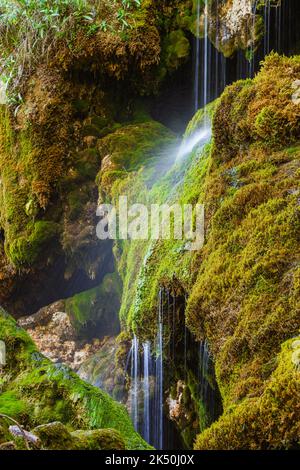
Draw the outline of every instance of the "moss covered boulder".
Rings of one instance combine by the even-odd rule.
[[[268,449],[300,449],[300,421],[299,392],[300,375],[299,370],[299,338],[295,337],[282,345],[281,352],[275,359],[275,370],[268,379],[263,394],[257,397],[249,397],[237,404],[232,405],[219,420],[197,438],[195,449],[236,450],[241,449],[261,450]],[[298,360],[294,360],[297,354]]]
[[[41,425],[37,427],[32,431],[40,440],[42,448],[49,450],[125,450],[125,444],[124,440],[119,432],[113,429],[91,430],[79,430],[71,432],[60,422],[55,422],[44,425]]]
[[[27,429],[57,421],[63,423],[70,432],[77,429],[87,430],[108,429],[117,429],[125,443],[126,449],[137,449],[147,448],[147,445],[134,430],[130,419],[124,407],[114,401],[102,391],[84,382],[66,366],[53,364],[39,353],[34,344],[26,332],[16,325],[15,321],[1,309],[0,316],[0,339],[5,342],[7,353],[7,364],[3,368],[0,401],[0,412],[17,419]],[[70,434],[63,428],[68,441]],[[99,436],[94,436],[96,441],[101,442]],[[110,437],[105,434],[108,441]]]

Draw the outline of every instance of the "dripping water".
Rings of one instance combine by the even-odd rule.
[[[282,14],[281,1],[279,4],[275,6],[275,16],[276,34],[276,38],[275,42],[276,44],[276,48],[277,52],[281,53],[281,28],[282,18]]]
[[[150,383],[149,376],[150,378],[151,358],[151,354],[150,343],[151,342],[147,341],[143,343],[143,349],[144,371],[143,369],[144,375],[143,385],[144,399],[144,405],[143,416],[144,420],[143,427],[143,438],[148,442],[150,442]]]
[[[131,376],[132,380],[131,384],[131,415],[135,430],[139,431],[138,430],[138,409],[139,377],[139,342],[135,334],[132,341],[131,356],[132,360],[131,369]]]
[[[265,0],[264,13],[264,56],[266,56],[270,51],[270,22],[271,4],[271,0]]]
[[[222,412],[221,398],[217,386],[215,378],[213,360],[209,349],[208,340],[200,341],[199,350],[199,375],[198,379],[199,387],[199,397],[204,407],[205,413],[202,417],[202,422],[200,422],[200,429],[201,431],[214,422]]]
[[[154,398],[155,418],[154,440],[154,444],[155,448],[159,450],[163,449],[163,291],[161,288],[159,292],[158,313],[157,335],[156,344],[156,351],[155,374],[155,394]]]
[[[194,108],[194,113],[198,110],[200,105],[199,100],[199,90],[200,64],[200,0],[197,0],[196,11],[197,16],[196,17],[196,37],[195,58],[195,78],[194,83],[195,81],[194,88],[195,88],[194,93],[195,97]]]
[[[140,433],[145,440],[157,449],[163,449],[164,436],[163,415],[163,310],[163,290],[160,290],[159,295],[157,322],[157,331],[154,354],[151,353],[151,346],[150,341],[143,342],[141,348],[139,340],[136,335],[134,335],[126,363],[131,359],[130,407],[131,417],[135,430]],[[151,389],[152,378],[154,378],[154,393],[152,398]]]
[[[203,87],[203,107],[205,107],[208,103],[208,93],[209,71],[209,46],[210,42],[208,36],[208,0],[205,0],[204,13],[204,60]]]
[[[199,355],[199,368],[200,378],[199,382],[200,388],[200,395],[204,403],[207,403],[208,399],[208,382],[207,378],[209,373],[209,352],[207,340],[200,342]]]

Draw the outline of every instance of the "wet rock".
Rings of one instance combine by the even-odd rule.
[[[100,430],[96,430],[86,431],[80,430],[72,432],[72,436],[80,441],[79,448],[83,450],[95,450],[99,449],[104,450],[125,450],[125,444],[119,432],[113,429],[104,429]]]
[[[79,339],[76,330],[72,324],[68,315],[64,310],[64,302],[60,301],[43,308],[33,315],[19,319],[18,324],[28,332],[39,348],[44,355],[55,363],[64,363],[71,367],[73,370],[77,370],[81,365],[85,361],[99,350],[100,346],[100,341],[96,338],[92,339],[88,342]]]

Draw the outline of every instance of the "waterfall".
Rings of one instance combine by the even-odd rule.
[[[275,19],[276,25],[276,48],[279,53],[280,53],[281,49],[281,36],[282,18],[282,8],[281,3],[276,6],[276,21]]]
[[[200,395],[204,403],[207,403],[208,399],[208,382],[207,378],[209,374],[209,358],[210,358],[207,340],[200,342],[199,355],[199,365],[200,379],[199,383],[200,387]]]
[[[208,0],[205,0],[204,15],[204,57],[203,61],[204,65],[203,80],[203,107],[205,107],[208,103],[208,94],[209,74],[210,56],[209,51],[210,47],[209,49],[210,42],[208,36]]]
[[[226,33],[222,28],[220,17],[216,15],[214,27],[216,44],[214,48],[210,40],[210,18],[211,0],[195,0],[195,12],[196,23],[195,32],[194,71],[194,111],[204,107],[210,102],[217,98],[226,86],[236,80],[252,77],[260,66],[260,62],[273,50],[290,55],[291,51],[291,46],[300,40],[300,31],[296,30],[292,20],[291,0],[278,1],[276,5],[270,0],[252,0],[252,18],[250,22],[248,34],[251,44],[247,51],[240,50],[235,53],[235,57],[228,59],[219,51],[218,42]],[[263,19],[264,27],[264,37],[261,43],[255,43],[255,36],[259,34],[261,18]],[[216,0],[213,4],[214,11],[218,11],[222,4],[222,0]]]
[[[144,402],[143,419],[144,417],[143,430],[143,438],[148,442],[150,442],[150,382],[149,378],[151,363],[151,355],[150,342],[146,341],[143,345],[143,352],[144,366],[143,370],[144,376],[143,384]]]
[[[270,51],[270,20],[271,4],[271,0],[265,0],[264,13],[264,55],[266,56]]]
[[[222,412],[221,400],[215,377],[213,359],[210,352],[207,340],[200,342],[199,351],[199,373],[198,382],[199,384],[198,389],[199,397],[203,405],[203,410],[202,415],[200,418],[200,430],[204,429],[215,421]]]
[[[163,449],[163,291],[164,290],[160,289],[159,294],[158,317],[156,347],[155,375],[155,392],[154,401],[155,417],[154,440],[154,444],[155,448],[159,450]]]
[[[131,356],[132,360],[131,369],[131,389],[130,393],[131,397],[131,417],[134,425],[134,429],[138,431],[139,425],[139,405],[138,407],[139,400],[139,396],[138,398],[139,392],[139,341],[135,335],[134,336],[132,342],[132,348]]]
[[[130,351],[128,355],[127,363],[131,357],[131,379],[129,397],[130,395],[130,403],[131,417],[135,430],[140,433],[145,440],[157,449],[163,449],[164,436],[163,429],[163,335],[163,317],[164,291],[161,289],[159,293],[159,300],[157,320],[157,330],[154,355],[151,352],[151,346],[150,341],[144,341],[140,348],[140,342],[136,335],[133,337]],[[151,393],[151,384],[154,378],[154,394]]]
[[[256,25],[256,16],[258,1],[260,0],[254,0],[252,7],[252,16],[251,35],[251,46],[250,61],[249,59],[250,65],[250,74],[249,72],[250,77],[253,77],[254,73],[255,63],[255,46],[254,41]]]
[[[223,56],[215,48],[214,57],[212,59],[211,44],[209,38],[209,0],[204,0],[204,8],[203,12],[204,18],[204,29],[203,34],[202,47],[200,48],[201,41],[200,40],[200,31],[201,9],[202,0],[197,0],[196,5],[196,31],[195,64],[194,93],[195,98],[194,109],[195,113],[200,107],[205,107],[210,101],[218,96],[219,92],[219,84],[217,79],[220,67],[219,66],[221,61],[222,74],[224,61],[222,60]],[[215,62],[215,73],[216,79],[213,92],[213,96],[211,96],[211,82],[210,78],[212,71],[213,62]],[[200,88],[201,84],[201,103],[199,94]],[[219,27],[219,22],[217,25],[217,30]]]
[[[194,92],[195,98],[194,113],[198,110],[200,105],[199,100],[199,92],[200,62],[200,0],[197,0],[196,11],[197,16],[196,17],[196,42],[195,63],[195,75]]]

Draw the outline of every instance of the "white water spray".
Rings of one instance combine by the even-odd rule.
[[[206,123],[205,127],[201,128],[186,139],[183,140],[181,145],[177,156],[176,161],[179,161],[184,157],[191,153],[196,147],[205,145],[210,139],[211,137],[211,127],[209,127]]]

